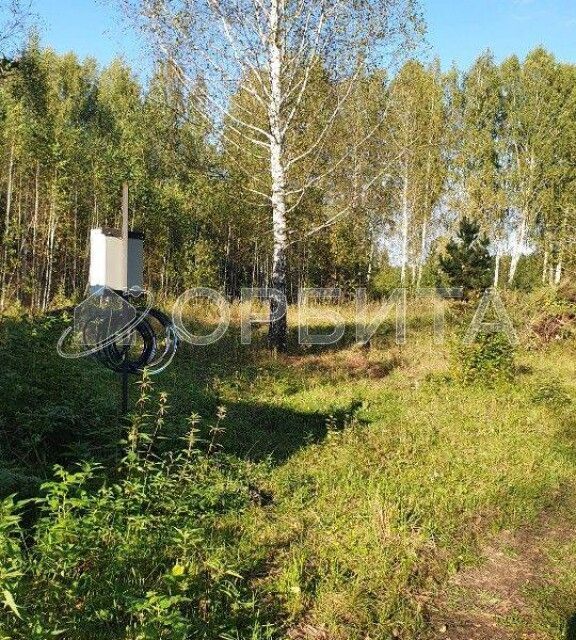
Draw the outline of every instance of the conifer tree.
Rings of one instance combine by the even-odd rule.
[[[493,259],[488,251],[490,242],[485,234],[481,233],[480,224],[464,216],[461,222],[455,239],[450,240],[446,247],[445,254],[439,258],[440,269],[445,275],[451,287],[462,287],[465,299],[469,299],[471,292],[480,292],[491,285],[491,271],[493,267]]]

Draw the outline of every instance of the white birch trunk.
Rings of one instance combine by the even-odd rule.
[[[53,194],[50,209],[48,230],[47,243],[46,268],[45,290],[43,300],[42,310],[45,311],[48,307],[50,301],[52,286],[54,251],[56,227],[56,211],[55,194]]]
[[[282,0],[271,0],[269,21],[270,31],[268,49],[270,72],[270,98],[268,104],[268,113],[271,137],[270,144],[270,168],[272,183],[271,194],[273,237],[272,287],[286,296],[286,259],[287,237],[286,214],[286,176],[284,162],[284,134],[281,113],[283,97],[282,88],[282,75],[283,53],[282,36],[283,4]],[[273,297],[270,302],[269,344],[274,350],[285,351],[287,344],[287,325],[285,300]]]
[[[401,264],[401,286],[404,287],[406,282],[406,274],[408,251],[409,216],[408,191],[408,172],[407,165],[405,162],[404,171],[402,197],[402,241]]]
[[[511,259],[508,281],[508,285],[512,285],[514,280],[520,258],[525,247],[526,236],[527,232],[527,220],[525,211],[523,210],[519,236]]]
[[[228,277],[230,257],[231,245],[231,239],[232,231],[231,226],[232,225],[228,224],[228,231],[226,247],[225,258],[225,265],[224,270],[223,285],[225,294],[229,290],[228,283]]]
[[[426,217],[425,217],[422,224],[421,238],[420,257],[418,268],[418,274],[417,278],[416,287],[418,290],[420,287],[423,274],[423,268],[425,263],[426,253],[427,231],[428,222]]]
[[[37,302],[37,286],[38,282],[37,265],[37,243],[40,193],[40,164],[37,160],[36,165],[35,179],[34,208],[32,230],[32,288],[31,305],[33,309]]]
[[[549,255],[548,250],[545,250],[544,253],[543,263],[542,278],[542,285],[546,284],[547,278],[548,265]]]
[[[8,171],[7,190],[7,196],[5,212],[5,222],[4,237],[6,238],[9,232],[13,187],[13,173],[15,149],[15,142],[13,141],[11,145],[10,151]]]
[[[554,284],[559,285],[562,279],[563,267],[564,248],[563,241],[567,223],[567,213],[565,210],[563,217],[562,223],[557,236],[558,252],[556,265],[554,273]]]
[[[555,285],[559,285],[561,281],[562,275],[563,266],[562,259],[562,253],[560,253],[556,266],[554,276],[554,283]]]
[[[13,180],[13,173],[15,149],[15,143],[13,139],[10,150],[8,171],[7,194],[5,213],[4,242],[2,273],[0,303],[0,310],[4,310],[6,302],[6,279],[8,268],[8,248],[10,224],[10,219],[12,202]]]
[[[366,277],[366,281],[367,287],[371,283],[373,267],[374,257],[374,246],[375,244],[373,239],[371,238],[370,250],[368,260],[367,273]]]
[[[498,249],[496,254],[495,263],[494,280],[493,285],[495,289],[498,288],[500,275],[500,266],[501,258],[500,249]]]
[[[77,230],[78,224],[78,193],[76,190],[75,195],[74,215],[73,228],[73,258],[72,281],[72,293],[75,294],[77,286],[77,267],[78,245],[78,234]]]

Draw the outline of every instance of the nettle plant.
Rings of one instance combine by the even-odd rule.
[[[239,629],[249,629],[250,638],[267,638],[266,626],[260,627],[254,609],[254,598],[242,579],[235,547],[227,543],[225,527],[215,526],[228,513],[241,511],[249,505],[249,490],[239,463],[234,464],[220,452],[217,440],[225,413],[222,409],[201,452],[198,435],[199,416],[192,416],[180,452],[160,453],[167,403],[166,394],[155,395],[148,377],[141,381],[141,394],[125,446],[125,455],[114,481],[107,481],[99,465],[85,463],[75,473],[56,466],[54,480],[43,485],[43,498],[17,503],[12,496],[0,503],[0,601],[0,639],[27,640],[64,637],[70,640],[104,639],[215,638],[236,637]],[[34,529],[26,529],[22,515],[33,506],[37,516]]]

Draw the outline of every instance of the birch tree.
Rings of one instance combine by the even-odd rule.
[[[545,168],[546,173],[545,186],[540,197],[541,211],[538,221],[540,229],[540,241],[543,254],[542,282],[558,285],[563,277],[572,239],[576,228],[576,167],[574,160],[576,148],[576,70],[572,65],[559,64],[553,77],[553,89],[556,99],[550,101],[550,115],[549,134],[551,144],[549,151],[550,162]]]
[[[14,53],[17,49],[24,35],[27,26],[31,17],[31,4],[30,0],[0,0],[0,79],[14,69],[15,65],[13,58]]]
[[[505,249],[507,213],[506,202],[501,170],[501,154],[500,141],[502,134],[503,109],[499,71],[489,51],[480,56],[465,74],[460,87],[455,89],[459,106],[453,113],[453,135],[456,151],[453,166],[453,182],[459,208],[466,216],[477,221],[490,239],[495,256],[493,285],[499,286],[501,259]]]
[[[506,147],[505,153],[506,165],[503,169],[508,187],[508,200],[510,209],[513,214],[514,239],[507,284],[513,284],[520,257],[528,251],[531,236],[537,221],[545,212],[551,197],[550,191],[553,187],[553,172],[555,168],[555,146],[559,144],[557,120],[562,105],[556,81],[558,70],[553,57],[542,49],[537,49],[529,54],[521,66],[515,58],[505,61],[502,68],[506,114],[504,135]]]
[[[416,41],[422,27],[415,0],[234,0],[123,0],[124,6],[153,36],[157,51],[176,66],[185,85],[191,88],[202,78],[207,88],[202,100],[196,103],[197,110],[217,125],[227,122],[254,155],[263,157],[268,165],[268,176],[259,176],[251,194],[262,198],[270,212],[273,247],[271,285],[280,295],[272,295],[269,334],[270,346],[280,350],[285,349],[287,332],[285,300],[288,246],[297,230],[290,227],[290,216],[309,189],[320,182],[330,167],[318,172],[313,168],[305,177],[297,170],[304,162],[314,168],[323,156],[332,126],[352,93],[362,71],[397,59]],[[318,64],[322,65],[337,89],[317,110],[323,125],[317,137],[303,150],[294,148],[294,126],[309,93],[312,72]],[[260,125],[250,110],[231,112],[230,96],[236,92],[240,84],[266,114],[266,124]],[[357,147],[363,143],[351,130],[352,147]],[[332,217],[337,220],[348,209],[347,205]],[[317,230],[330,224],[333,220],[326,220]],[[334,159],[332,167],[343,161]]]
[[[443,159],[441,146],[445,125],[445,114],[441,80],[437,66],[427,69],[419,62],[409,61],[403,67],[393,82],[391,88],[385,142],[391,156],[393,170],[390,175],[394,178],[396,208],[398,212],[401,273],[401,285],[406,285],[408,265],[412,266],[412,285],[419,284],[427,251],[429,227],[432,214],[441,194],[445,176],[445,163]]]

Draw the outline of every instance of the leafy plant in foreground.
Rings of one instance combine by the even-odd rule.
[[[168,398],[161,393],[154,415],[149,409],[153,395],[150,381],[144,377],[137,409],[126,441],[126,453],[115,482],[105,482],[100,465],[86,463],[74,473],[56,466],[54,479],[43,485],[44,496],[35,501],[40,514],[33,532],[26,539],[19,517],[24,505],[7,498],[0,507],[0,597],[5,607],[0,612],[0,637],[27,640],[61,637],[72,640],[142,640],[203,638],[207,640],[249,637],[256,639],[269,637],[270,633],[258,621],[253,595],[240,574],[241,568],[229,530],[223,524],[227,513],[242,511],[249,503],[249,494],[240,469],[217,452],[210,456],[200,452],[196,440],[197,417],[192,417],[180,452],[159,455],[155,453],[162,431]],[[211,450],[215,452],[223,411],[212,435]]]

